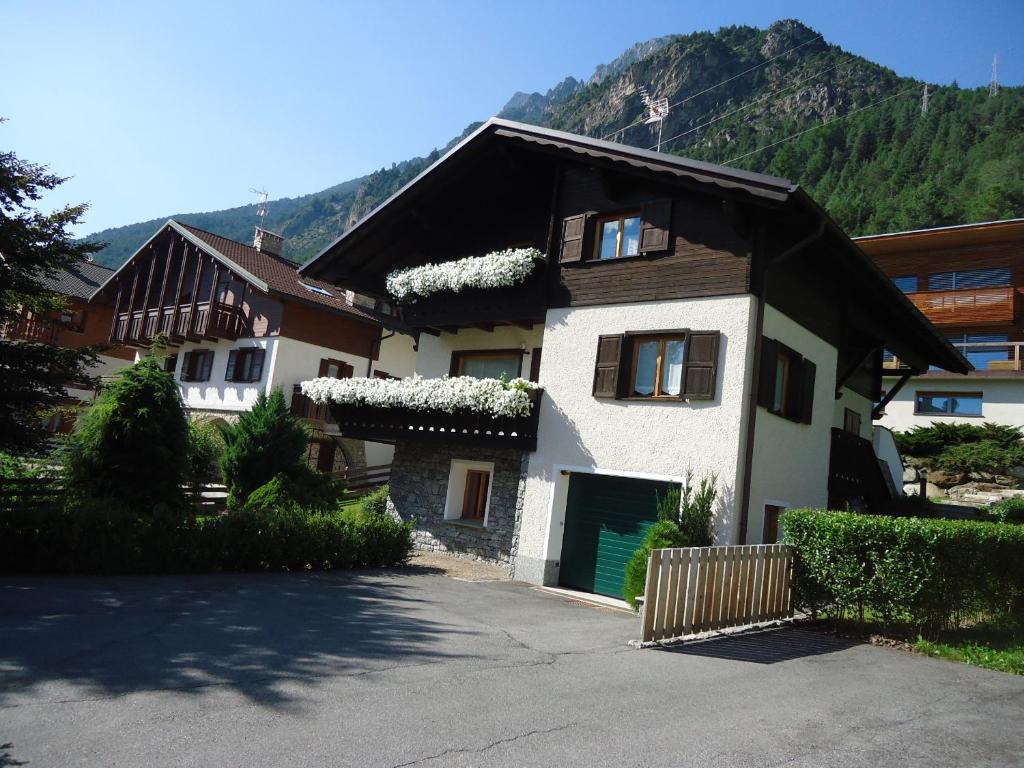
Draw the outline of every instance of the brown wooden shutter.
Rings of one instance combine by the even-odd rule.
[[[181,370],[180,377],[181,381],[190,381],[190,361],[194,352],[190,351],[184,353],[182,357]]]
[[[775,340],[768,338],[762,338],[760,363],[757,398],[757,404],[772,411],[775,399],[776,370],[778,362],[778,345]]]
[[[593,397],[614,398],[619,395],[619,375],[622,361],[625,342],[625,335],[607,335],[599,337],[593,387]]]
[[[669,250],[672,202],[671,198],[646,202],[641,210],[641,229],[638,253],[648,253],[664,251]]]
[[[225,381],[234,381],[237,360],[238,354],[238,350],[230,350],[225,375]]]
[[[324,377],[328,375],[329,365],[330,361],[327,359],[321,359],[319,364],[318,377]]]
[[[583,214],[565,218],[563,222],[562,237],[559,261],[561,264],[578,262],[586,258],[587,227],[590,214]]]
[[[812,423],[812,416],[816,370],[815,364],[809,360],[803,359],[800,374],[800,389],[801,393],[800,398],[799,410],[795,412],[801,422],[808,424]]]
[[[208,381],[210,377],[214,355],[213,350],[208,350],[203,353],[200,363],[199,380],[202,381]]]
[[[349,378],[353,377],[354,371],[354,367],[350,364],[342,362],[340,363],[338,378]]]
[[[531,361],[529,378],[530,382],[539,383],[539,373],[541,361],[542,349],[540,346],[532,349],[531,357]]]
[[[692,331],[687,335],[685,347],[681,397],[690,400],[710,400],[715,398],[716,387],[720,331]]]

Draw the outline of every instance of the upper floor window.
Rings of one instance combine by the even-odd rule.
[[[949,392],[925,392],[917,391],[915,395],[915,414],[924,415],[973,416],[982,416],[983,396],[981,392],[971,393]]]
[[[265,354],[265,350],[261,348],[247,348],[230,351],[224,380],[231,382],[255,382],[261,380]]]
[[[892,281],[899,290],[905,293],[912,293],[918,291],[919,283],[918,277],[914,275],[894,277],[893,276]]]
[[[758,390],[758,405],[765,407],[771,412],[797,422],[811,424],[816,370],[815,364],[803,357],[799,353],[774,339],[762,338],[762,344]]]
[[[185,353],[181,370],[180,379],[184,382],[201,382],[210,380],[214,351],[208,350],[193,350]]]
[[[664,336],[634,337],[633,344],[632,396],[647,397],[678,397],[681,390],[684,355],[684,337],[680,335]]]
[[[988,269],[953,271],[929,274],[928,285],[930,291],[937,291],[1009,286],[1011,282],[1010,268],[994,268]]]
[[[321,359],[319,367],[318,376],[322,377],[337,378],[349,378],[353,376],[354,370],[353,366],[340,360],[330,359]]]
[[[603,260],[635,255],[639,253],[641,215],[637,212],[616,217],[598,220],[599,231],[598,258]]]
[[[467,376],[480,379],[489,378],[500,379],[503,375],[508,379],[518,378],[521,374],[523,353],[520,349],[508,350],[461,351],[453,353],[450,373],[454,376]]]

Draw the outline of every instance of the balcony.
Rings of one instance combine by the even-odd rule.
[[[1014,322],[1016,315],[1016,289],[1012,287],[985,288],[909,293],[908,297],[930,321],[938,325],[951,324],[963,326],[1008,324]]]
[[[975,367],[975,372],[1024,372],[1024,342],[999,342],[954,343],[953,346],[961,352]],[[891,373],[885,375],[893,375],[906,370],[900,360],[892,355],[883,359],[883,368]]]
[[[303,395],[296,386],[292,399],[292,413],[300,417],[336,423],[342,436],[373,441],[392,442],[397,440],[440,443],[451,442],[464,445],[536,451],[541,389],[531,392],[532,405],[529,415],[522,417],[498,417],[474,413],[460,413],[452,414],[437,410],[420,410],[332,404],[328,406],[315,404]],[[329,409],[329,415],[325,416],[322,409]]]
[[[448,329],[469,326],[487,326],[513,324],[521,325],[543,323],[546,309],[545,271],[541,270],[522,284],[505,288],[487,289],[467,289],[457,293],[443,292],[402,305],[399,309],[402,320],[412,328]]]
[[[294,385],[290,406],[290,412],[295,417],[325,424],[334,423],[334,418],[328,405],[317,403],[302,393],[300,385]]]
[[[217,302],[200,302],[195,305],[195,318],[191,304],[183,304],[178,307],[167,306],[118,314],[110,340],[116,343],[146,345],[159,333],[165,333],[174,341],[212,339],[236,340],[245,328],[245,318],[241,308]]]
[[[11,340],[51,344],[56,343],[59,326],[53,321],[36,318],[28,318],[7,323],[0,328],[0,337]]]

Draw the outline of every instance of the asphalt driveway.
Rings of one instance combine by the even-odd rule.
[[[97,578],[16,578],[0,583],[0,766],[657,766],[699,765],[738,766],[1021,765],[1024,760],[1024,679],[877,647],[839,642],[806,630],[784,630],[755,638],[715,641],[676,651],[629,649],[637,621],[625,614],[584,606],[515,583],[467,583],[421,567],[388,572],[323,574],[241,574],[177,577]]]

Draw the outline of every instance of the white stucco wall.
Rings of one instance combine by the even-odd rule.
[[[268,392],[279,338],[263,338],[259,339],[241,339],[237,341],[222,340],[217,342],[205,341],[200,343],[186,342],[177,351],[178,358],[174,378],[179,384],[183,400],[188,408],[221,411],[244,411],[250,408],[261,391]],[[224,381],[230,350],[261,347],[266,351],[262,378],[259,382],[245,383]],[[204,382],[181,382],[181,373],[186,353],[197,349],[212,349],[214,353],[209,380]]]
[[[816,368],[811,424],[796,423],[758,407],[755,423],[750,495],[746,543],[761,543],[764,523],[764,505],[769,504],[790,508],[807,506],[824,507],[829,499],[827,489],[832,427],[838,414],[838,425],[842,425],[842,404],[844,400],[856,401],[857,396],[849,392],[837,403],[834,396],[837,359],[836,349],[771,306],[765,306],[763,336],[780,341],[814,363]],[[870,414],[861,423],[865,436],[870,436]]]
[[[373,370],[382,372],[401,378],[410,376],[415,372],[416,360],[415,342],[412,337],[404,334],[396,333],[392,336],[385,330],[381,345],[378,360],[374,362]]]
[[[1024,378],[1002,378],[965,375],[954,377],[919,377],[910,379],[891,402],[886,405],[885,414],[877,423],[894,431],[906,431],[915,426],[926,426],[934,422],[954,422],[979,424],[986,421],[1015,426],[1024,426]],[[914,415],[915,395],[916,391],[939,392],[981,392],[983,396],[982,417],[919,415]],[[892,386],[896,379],[886,378],[883,386]]]
[[[718,541],[734,541],[737,520],[735,512],[737,489],[741,487],[742,439],[746,417],[753,297],[747,295],[649,303],[548,310],[546,318],[540,380],[545,390],[541,403],[538,450],[530,455],[515,569],[516,578],[542,584],[556,582],[569,477],[562,470],[681,480],[691,468],[697,478],[713,472],[718,478],[720,508],[716,521]],[[599,335],[676,328],[722,331],[716,397],[709,401],[662,403],[594,398],[591,390]]]
[[[133,364],[133,360],[102,354],[97,354],[97,363],[89,368],[88,372],[90,376],[105,378],[114,376],[122,369]],[[68,387],[65,390],[68,397],[74,398],[84,402],[91,400],[95,397],[95,391],[91,389],[83,389]],[[137,354],[135,360],[139,359]]]
[[[450,371],[452,351],[507,349],[525,349],[522,364],[522,377],[528,378],[530,370],[531,356],[533,348],[540,347],[545,339],[545,327],[539,324],[528,330],[514,326],[498,326],[492,331],[471,328],[458,330],[458,333],[443,333],[438,337],[424,333],[420,335],[419,347],[416,360],[416,372],[424,378],[438,377],[448,375]]]

